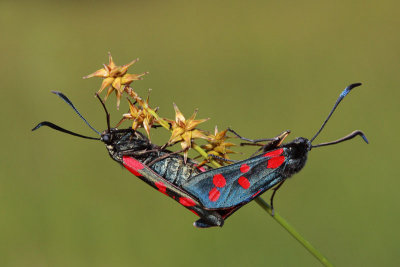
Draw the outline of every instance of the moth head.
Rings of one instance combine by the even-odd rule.
[[[289,154],[295,158],[299,158],[303,157],[310,151],[312,146],[310,141],[307,139],[302,137],[298,137],[291,142],[284,145],[282,146],[284,147],[290,150]]]

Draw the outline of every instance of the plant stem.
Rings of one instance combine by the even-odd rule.
[[[261,197],[257,197],[255,200],[257,204],[259,204],[266,212],[270,214],[273,219],[277,222],[295,238],[302,245],[316,258],[325,266],[333,266],[328,260],[327,258],[323,256],[321,252],[320,252],[309,242],[296,231],[288,222],[275,211],[274,210],[274,215],[272,215],[272,210],[269,204],[262,199]]]
[[[266,212],[270,214],[273,219],[277,222],[288,232],[316,258],[325,266],[333,266],[324,256],[303,237],[282,217],[274,210],[274,215],[272,215],[272,210],[269,204],[262,199],[261,197],[257,197],[255,200],[257,204],[261,206]],[[170,130],[169,125],[166,121],[159,117],[157,113],[150,109],[148,110],[156,119],[162,126],[168,130]],[[195,144],[192,144],[192,148],[198,152],[202,156],[207,159],[209,158],[206,152],[199,146]],[[217,168],[222,167],[219,163],[212,159],[209,159],[211,164],[213,164]]]

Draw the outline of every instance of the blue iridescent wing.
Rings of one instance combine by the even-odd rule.
[[[284,148],[280,148],[261,155],[223,167],[211,170],[200,174],[192,178],[187,183],[182,184],[182,188],[190,194],[197,198],[205,208],[212,209],[230,208],[250,201],[260,194],[269,189],[284,179],[282,175],[282,170],[284,170],[286,164],[286,160]]]

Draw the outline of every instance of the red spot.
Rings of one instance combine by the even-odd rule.
[[[283,153],[283,148],[281,148],[269,152],[265,154],[264,153],[264,157],[270,157],[270,159],[268,161],[267,168],[271,168],[273,169],[279,167],[285,161],[285,157],[280,155]]]
[[[226,181],[223,175],[221,174],[216,174],[215,176],[214,174],[213,180],[213,184],[217,187],[221,188],[225,186],[226,185]]]
[[[285,161],[285,157],[283,156],[277,156],[279,157],[274,157],[268,160],[267,168],[271,168],[273,169],[278,167]]]
[[[258,195],[261,191],[261,189],[259,190],[254,194],[251,196],[252,198]]]
[[[269,152],[265,154],[264,153],[264,157],[275,157],[280,156],[283,152],[283,148],[279,148],[281,149],[274,150]]]
[[[192,212],[196,215],[200,217],[196,211],[192,210],[189,210]]]
[[[136,176],[143,176],[137,171],[143,169],[144,167],[142,163],[131,157],[125,156],[123,158],[123,164],[130,172]]]
[[[240,165],[240,171],[244,173],[249,171],[250,170],[250,166],[245,163],[243,163],[241,167]]]
[[[210,190],[209,195],[209,200],[213,202],[217,201],[219,199],[220,195],[220,193],[217,188],[214,187],[214,188]]]
[[[182,197],[180,198],[179,199],[179,203],[186,207],[196,206],[194,205],[196,204],[195,201],[190,198],[186,197]]]
[[[244,189],[248,189],[250,187],[250,183],[248,179],[245,177],[241,176],[238,180],[239,185]]]
[[[198,169],[202,172],[206,172],[205,168],[202,166],[198,167],[195,165],[197,168]]]
[[[167,195],[166,190],[166,186],[163,182],[157,181],[159,182],[155,182],[155,185],[158,189],[158,191],[166,195]]]

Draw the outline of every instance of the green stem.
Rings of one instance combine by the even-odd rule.
[[[161,126],[168,130],[170,130],[169,124],[164,119],[160,118],[158,114],[152,109],[147,106],[146,108],[147,112],[148,112],[155,118],[158,123],[160,123]]]
[[[271,215],[273,219],[277,222],[295,238],[302,245],[316,258],[325,266],[333,266],[328,260],[327,258],[323,256],[321,252],[320,252],[309,242],[303,237],[283,218],[275,211],[274,210],[274,215],[272,215],[272,210],[269,204],[262,199],[261,197],[257,197],[255,200],[257,204],[259,204],[265,211]]]
[[[333,266],[324,256],[303,237],[282,217],[275,211],[273,216],[272,214],[272,210],[269,204],[262,199],[261,197],[257,197],[255,200],[257,204],[261,206],[265,211],[271,215],[273,219],[277,222],[288,232],[316,258],[325,266]],[[162,126],[168,130],[170,129],[168,122],[159,117],[157,113],[150,109],[147,111],[150,112]],[[192,144],[192,148],[198,152],[202,156],[207,159],[208,155],[201,147],[195,144]],[[219,163],[212,159],[210,159],[210,163],[218,168],[222,166]]]

